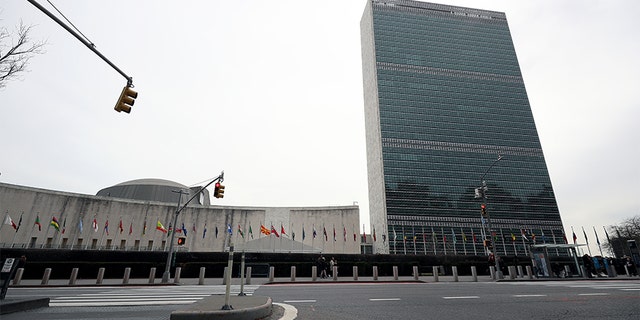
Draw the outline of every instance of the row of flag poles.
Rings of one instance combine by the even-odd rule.
[[[449,250],[453,249],[454,254],[458,254],[456,245],[459,239],[464,243],[482,244],[473,228],[470,228],[470,239],[461,227],[459,236],[453,227],[449,234],[443,227],[438,230],[425,230],[423,226],[420,233],[416,233],[413,226],[408,234],[402,226],[400,240],[395,228],[389,236],[393,243],[394,252],[397,253],[396,246],[400,241],[403,245],[403,250],[406,255],[406,241],[414,243],[414,254],[418,253],[416,243],[421,239],[425,255],[428,238],[431,238],[434,255],[438,252],[437,244],[442,243],[442,252],[446,254],[448,240],[447,235],[451,237],[449,241],[452,245]],[[332,233],[328,232],[326,226],[322,225],[321,233],[317,230],[315,224],[311,225],[312,246],[318,236],[323,243],[331,241],[336,242],[340,239],[344,243],[348,242],[351,235],[347,232],[346,227],[342,226],[342,237],[339,237],[335,225],[332,226]],[[275,238],[287,237],[295,241],[296,234],[293,229],[290,236],[286,231],[284,225],[280,223],[280,232],[272,223],[268,227],[262,222],[259,229],[260,236],[275,236]],[[515,245],[519,236],[523,244],[528,243],[536,244],[536,235],[533,230],[521,229],[520,236],[510,232],[511,241],[516,253]],[[183,221],[180,227],[174,227],[170,225],[167,229],[158,217],[155,229],[169,236],[174,231],[187,237],[189,232]],[[61,234],[65,234],[67,226],[66,216],[61,223],[56,216],[51,216],[47,227],[52,229]],[[17,223],[11,218],[7,210],[3,223],[0,227],[7,225],[14,229],[16,235],[23,222],[23,212],[20,216]],[[255,239],[252,226],[244,227],[238,223],[236,235],[246,240],[245,235],[251,239]],[[134,222],[132,218],[127,229],[121,217],[118,223],[117,228],[118,233],[122,234],[127,230],[129,235],[134,234]],[[498,243],[498,239],[502,239],[503,248],[506,244],[502,229],[500,229],[500,238],[495,230],[490,238],[494,239],[494,248]],[[30,232],[35,232],[36,226],[38,232],[42,231],[42,223],[39,213],[35,219]],[[91,221],[91,228],[96,234],[100,229],[97,217],[95,215]],[[146,235],[148,231],[148,220],[145,216],[140,233],[142,235]],[[597,230],[593,227],[596,243],[602,257],[602,249]],[[83,217],[80,217],[77,227],[80,235],[84,233]],[[105,219],[102,231],[109,237],[109,219]],[[590,254],[589,239],[583,226],[582,228],[583,236]],[[372,242],[378,241],[375,225],[371,231]],[[234,228],[228,223],[223,229],[232,236]],[[202,228],[201,238],[205,239],[207,235],[207,221]],[[357,242],[358,233],[352,225],[352,234],[353,242]],[[573,243],[577,244],[578,238],[573,227],[571,227]],[[547,243],[547,238],[543,230],[540,230],[541,243]],[[301,228],[302,242],[307,238],[304,223]],[[367,235],[363,224],[362,242],[367,242]],[[219,237],[220,229],[215,225],[214,230],[215,239]],[[190,231],[195,235],[198,233],[194,222]],[[608,242],[611,243],[606,227],[602,226]],[[568,243],[566,236],[562,233],[562,243]],[[556,244],[556,235],[552,233],[552,242]],[[386,233],[382,233],[382,241],[386,242]],[[485,234],[480,234],[480,239],[484,239]],[[466,254],[467,246],[462,246]],[[477,253],[475,244],[472,249]],[[430,237],[426,236],[431,231]]]

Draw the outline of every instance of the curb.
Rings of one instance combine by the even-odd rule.
[[[203,299],[184,310],[173,311],[170,316],[170,320],[193,320],[216,319],[236,320],[257,319],[262,319],[271,315],[273,306],[271,297],[262,297],[258,296],[246,297],[239,297],[235,296],[231,297],[229,302],[232,306],[236,305],[237,309],[227,310],[213,309],[213,306],[220,306],[220,298],[225,296],[214,296]],[[252,300],[245,303],[242,300]]]
[[[40,298],[38,299],[34,299],[12,300],[11,299],[5,300],[0,301],[0,314],[7,314],[16,312],[29,310],[38,308],[49,307],[50,298]]]

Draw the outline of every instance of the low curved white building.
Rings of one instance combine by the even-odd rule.
[[[0,183],[0,212],[3,216],[3,223],[0,228],[0,247],[52,248],[147,251],[168,249],[172,232],[178,237],[185,237],[183,245],[177,250],[209,252],[226,251],[231,240],[237,250],[260,252],[301,252],[360,253],[361,238],[359,234],[359,209],[356,205],[325,207],[254,207],[210,206],[208,192],[196,198],[178,216],[174,226],[178,194],[174,190],[181,189],[189,193],[182,195],[181,203],[185,203],[200,187],[190,188],[172,181],[156,179],[140,179],[126,182],[100,190],[96,196],[71,193]]]

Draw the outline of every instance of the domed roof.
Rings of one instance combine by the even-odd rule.
[[[155,201],[173,203],[178,202],[179,190],[188,191],[182,195],[182,203],[186,201],[194,194],[200,191],[200,187],[190,188],[182,184],[173,181],[161,179],[148,178],[144,179],[139,179],[123,182],[110,187],[104,188],[95,195],[99,196],[148,201]],[[196,199],[196,203],[210,205],[208,190],[202,190],[202,196]]]

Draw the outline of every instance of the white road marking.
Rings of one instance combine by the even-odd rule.
[[[545,297],[548,295],[544,294],[522,294],[518,295],[512,295],[515,297]]]
[[[443,297],[443,299],[479,299],[479,296],[450,296],[448,297]]]
[[[369,299],[369,301],[399,301],[402,299],[398,298],[373,298]]]
[[[580,294],[577,295],[581,296],[599,296],[610,295],[610,293],[584,293]]]
[[[282,317],[278,320],[293,320],[297,318],[297,309],[293,306],[288,304],[280,303],[272,303],[279,306],[280,306],[284,308],[284,313]]]
[[[283,302],[288,303],[314,303],[318,301],[316,300],[286,300]]]

